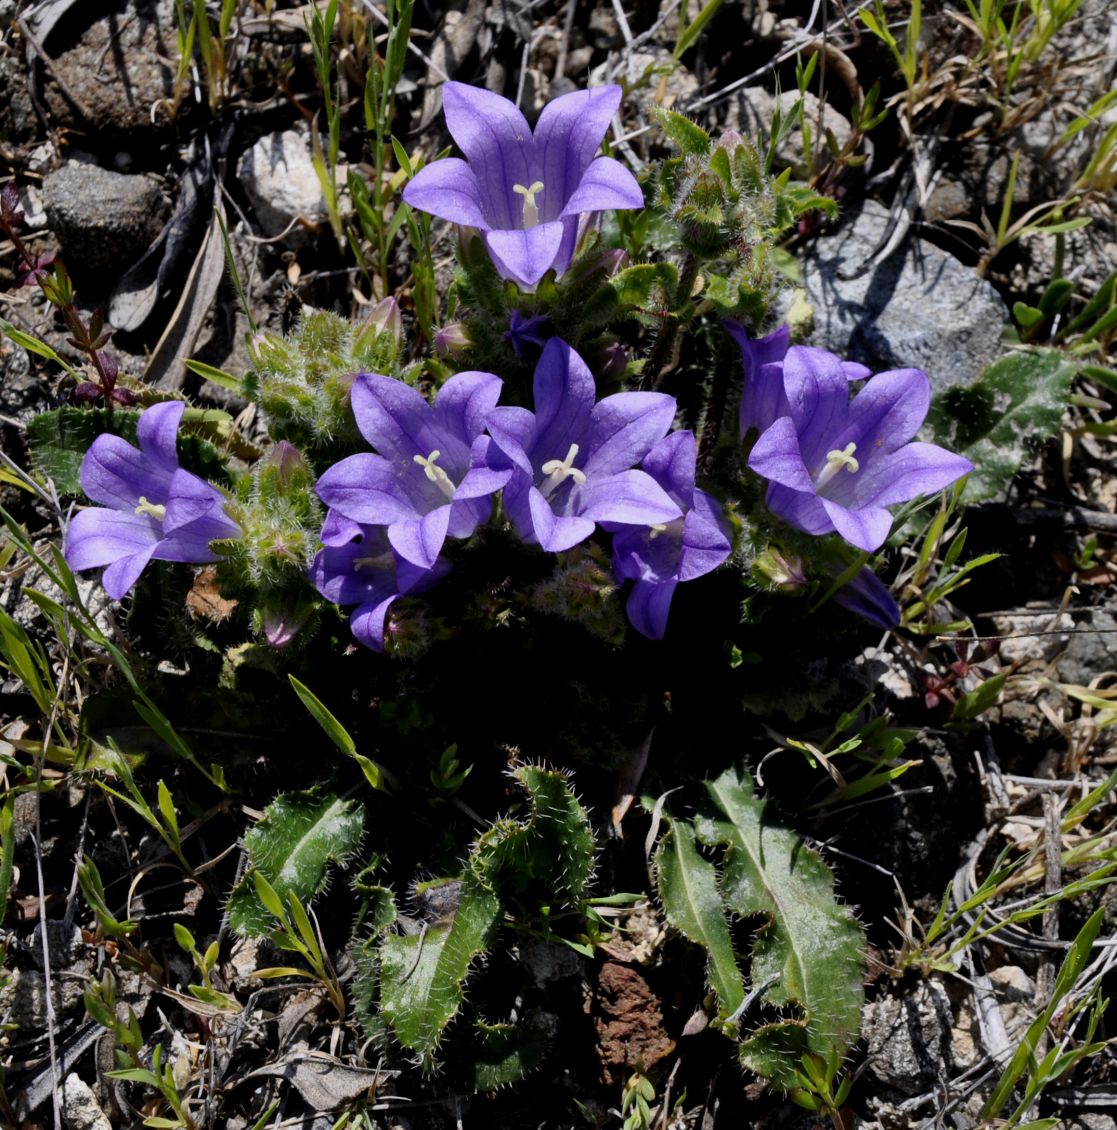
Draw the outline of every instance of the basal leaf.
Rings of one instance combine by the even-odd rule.
[[[659,109],[655,111],[655,116],[661,127],[673,143],[685,154],[697,156],[704,156],[709,152],[711,145],[709,134],[694,122],[682,115],[668,110]]]
[[[805,845],[799,835],[776,819],[767,804],[755,796],[752,781],[743,770],[730,769],[706,785],[710,806],[694,820],[698,839],[709,846],[726,845],[720,886],[726,904],[738,916],[764,915],[769,923],[758,932],[752,953],[751,978],[754,991],[763,988],[762,999],[774,1007],[796,1009],[797,1016],[762,1027],[745,1040],[740,1050],[743,1063],[785,1089],[792,1087],[801,1054],[809,1051],[827,1062],[838,1062],[858,1036],[862,1001],[863,939],[861,930],[849,910],[835,900],[832,875],[819,855]]]
[[[267,808],[262,819],[245,837],[253,870],[263,876],[279,896],[281,903],[286,903],[293,892],[303,905],[324,888],[329,862],[343,864],[358,847],[364,824],[364,809],[357,801],[340,799],[336,795],[303,792],[279,795]],[[250,871],[234,888],[227,906],[230,924],[239,934],[260,935],[271,928],[273,919],[261,902]]]
[[[1054,349],[1012,352],[988,368],[973,385],[948,387],[934,398],[928,420],[936,442],[971,459],[976,467],[966,487],[966,502],[974,502],[993,497],[1003,489],[1025,459],[1029,445],[1047,438],[1059,428],[1077,366]]]

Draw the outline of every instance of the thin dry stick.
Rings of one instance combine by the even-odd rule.
[[[1045,875],[1045,894],[1049,896],[1058,894],[1062,890],[1061,839],[1061,798],[1055,792],[1045,791],[1042,795],[1042,801],[1045,824],[1044,851]],[[1050,951],[1041,961],[1038,978],[1040,999],[1045,1002],[1049,999],[1054,985],[1055,971],[1054,951]],[[1046,940],[1054,942],[1059,938],[1059,912],[1060,902],[1055,900],[1042,916],[1042,934]]]

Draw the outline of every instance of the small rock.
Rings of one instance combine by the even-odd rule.
[[[1049,663],[1066,647],[1070,638],[1069,631],[1075,627],[1074,619],[1065,613],[1051,616],[1021,615],[1005,615],[991,617],[995,633],[1002,637],[999,650],[1000,659],[1010,663]]]
[[[948,1059],[950,1055],[953,1023],[947,994],[941,983],[931,981],[918,984],[910,994],[904,997],[887,996],[867,1004],[864,1011],[863,1030],[868,1039],[867,1072],[883,1084],[909,1095],[919,1094],[947,1076]]]
[[[812,160],[808,162],[801,127],[793,128],[778,146],[775,156],[776,171],[783,167],[790,167],[796,178],[805,179],[828,162],[825,131],[832,133],[839,147],[843,147],[853,133],[850,122],[829,104],[822,104],[814,94],[805,91],[803,97],[803,120],[810,129]],[[741,91],[727,117],[726,129],[735,129],[749,137],[760,138],[766,144],[777,105],[786,119],[801,96],[797,91],[784,91],[777,97],[761,87],[749,87]]]
[[[111,1122],[101,1108],[91,1088],[75,1074],[70,1074],[65,1079],[63,1085],[61,1116],[64,1124],[72,1130],[112,1130]]]
[[[312,161],[308,140],[302,133],[291,130],[262,137],[238,162],[238,172],[241,182],[254,207],[256,216],[265,235],[273,237],[285,232],[284,244],[293,248],[307,244],[312,232],[298,223],[299,218],[314,224],[324,215],[325,207],[321,186]]]
[[[989,979],[998,991],[1002,999],[1007,1002],[1034,1002],[1036,998],[1036,984],[1020,966],[1006,965],[989,972]]]
[[[59,240],[67,266],[71,271],[106,272],[114,279],[151,244],[161,230],[169,211],[159,181],[145,176],[128,176],[106,170],[94,165],[71,161],[48,175],[43,180],[43,203],[51,229]]]
[[[1075,617],[1076,626],[1079,630],[1069,637],[1069,642],[1058,664],[1059,677],[1065,682],[1085,686],[1099,675],[1112,668],[1114,643],[1117,638],[1117,618],[1110,612],[1103,609],[1094,609],[1087,615]]]
[[[874,372],[915,366],[928,372],[934,391],[974,381],[984,368],[1003,355],[1001,332],[1009,314],[992,286],[946,252],[909,235],[882,263],[862,274],[857,274],[887,239],[893,227],[887,210],[873,201],[866,201],[858,215],[847,217],[838,231],[817,241],[802,257],[803,281],[814,309],[814,328],[808,342],[869,366]]]

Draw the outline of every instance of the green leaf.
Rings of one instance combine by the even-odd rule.
[[[1043,311],[1035,307],[1030,306],[1022,302],[1018,301],[1013,304],[1012,313],[1020,326],[1025,329],[1029,329],[1041,323],[1044,319]]]
[[[800,1015],[765,1025],[748,1037],[740,1048],[743,1063],[785,1090],[794,1086],[801,1057],[807,1051],[836,1066],[858,1036],[862,1001],[863,935],[851,912],[835,900],[832,875],[818,854],[805,846],[800,836],[775,818],[769,807],[755,796],[752,781],[743,770],[730,769],[706,786],[711,807],[694,819],[699,841],[726,847],[721,882],[723,898],[730,911],[740,916],[765,915],[769,924],[758,933],[752,953],[751,983],[765,1002],[780,1009],[794,1008]]]
[[[183,363],[188,370],[219,387],[242,395],[244,391],[243,381],[235,376],[211,365],[192,359],[186,359]]]
[[[971,459],[975,466],[966,488],[966,502],[974,502],[996,496],[1007,484],[1026,457],[1029,446],[1048,437],[1059,428],[1077,367],[1056,350],[1014,351],[988,368],[975,383],[967,387],[955,385],[934,396],[928,421],[936,442]]]
[[[688,821],[669,820],[669,831],[660,841],[656,854],[656,873],[659,892],[668,921],[690,941],[703,947],[708,955],[707,977],[718,999],[719,1015],[722,1021],[735,1013],[745,999],[744,982],[734,954],[726,912],[717,883],[717,871],[714,865],[699,854],[692,825]]]
[[[986,679],[975,689],[964,694],[955,702],[949,721],[955,723],[973,720],[996,704],[1007,679],[1007,675],[999,674]]]
[[[612,299],[612,304],[644,311],[660,310],[665,306],[670,309],[675,302],[678,279],[677,269],[671,263],[659,262],[633,265],[619,272],[601,291]]]
[[[449,922],[430,925],[416,935],[387,937],[380,947],[381,1012],[397,1039],[406,1048],[418,1054],[423,1068],[430,1071],[444,1030],[463,1002],[463,983],[474,960],[489,944],[501,917],[501,906],[496,896],[476,875],[468,874],[462,881],[459,904]]]
[[[58,364],[68,372],[73,373],[74,369],[51,347],[37,338],[20,330],[4,319],[0,319],[0,332],[11,341],[28,351]]]
[[[710,136],[706,131],[683,115],[668,110],[656,109],[654,113],[657,120],[669,139],[686,155],[705,156],[711,148]]]
[[[468,1061],[464,1072],[466,1089],[472,1092],[494,1090],[518,1081],[541,1060],[544,1049],[544,1041],[541,1035],[510,1024],[489,1024],[477,1020],[468,1034],[468,1042],[461,1051]]]
[[[267,808],[262,819],[245,837],[253,871],[241,879],[230,896],[227,907],[230,925],[240,934],[259,935],[271,929],[273,917],[261,902],[253,875],[258,872],[275,891],[282,904],[293,894],[304,904],[324,887],[329,862],[343,864],[359,846],[364,824],[364,809],[357,801],[339,799],[335,794],[318,795],[308,792],[280,794]]]

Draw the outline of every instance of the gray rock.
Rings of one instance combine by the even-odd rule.
[[[840,149],[849,140],[852,130],[850,122],[830,105],[821,103],[815,95],[805,91],[803,98],[803,119],[810,127],[811,159],[808,163],[802,128],[795,128],[782,140],[775,153],[775,172],[789,166],[796,178],[805,179],[829,161],[825,131],[832,133]],[[784,91],[777,97],[761,87],[749,87],[740,91],[727,116],[726,128],[737,130],[747,137],[760,139],[762,144],[767,144],[777,103],[785,118],[791,113],[800,96],[797,91]]]
[[[891,229],[888,211],[873,201],[866,201],[859,214],[847,216],[839,230],[808,249],[801,260],[803,280],[813,311],[813,329],[806,344],[823,347],[877,371],[914,366],[927,372],[936,391],[957,384],[968,384],[1003,353],[1001,334],[1009,314],[992,286],[946,252],[910,235],[877,267],[853,278],[887,238]]]
[[[239,159],[238,170],[240,181],[251,201],[258,221],[265,235],[274,237],[286,232],[283,241],[289,247],[303,246],[312,234],[299,220],[316,223],[326,211],[322,191],[311,157],[309,141],[302,133],[291,130],[263,137]]]
[[[91,1088],[75,1074],[71,1074],[66,1077],[63,1086],[61,1115],[64,1123],[70,1130],[112,1130],[111,1122],[101,1108]]]
[[[951,1046],[953,1021],[947,993],[939,982],[921,982],[905,997],[887,996],[865,1005],[862,1028],[868,1042],[867,1071],[881,1083],[907,1095],[918,1095],[947,1076]]]
[[[1060,679],[1068,683],[1085,686],[1102,673],[1112,669],[1114,649],[1117,638],[1117,618],[1110,612],[1103,609],[1095,609],[1087,615],[1075,617],[1075,627],[1079,630],[1070,636],[1066,651],[1059,660],[1057,669]]]
[[[43,183],[43,202],[50,227],[59,240],[69,270],[106,271],[113,280],[147,248],[160,232],[170,210],[158,180],[144,176],[121,175],[94,165],[71,161],[58,170],[47,175]]]

